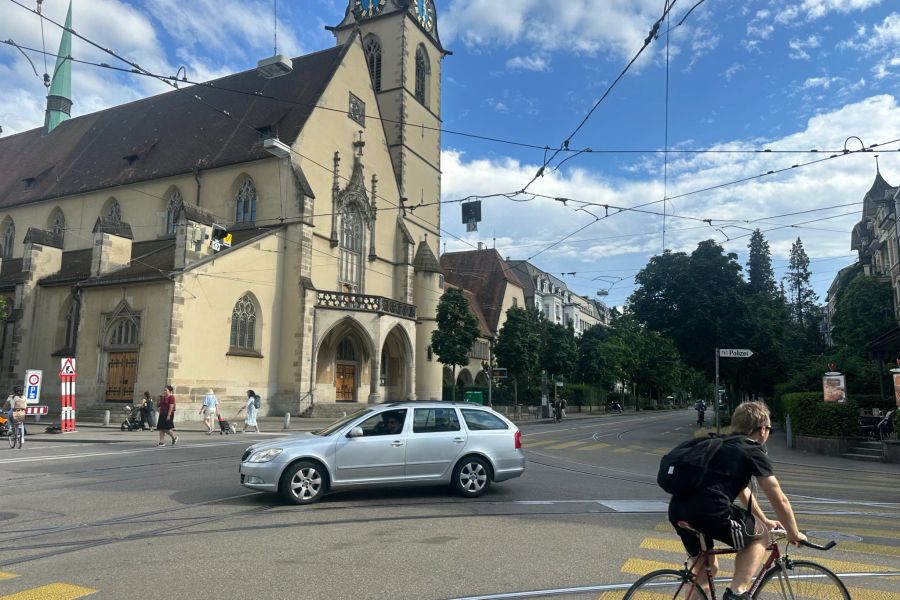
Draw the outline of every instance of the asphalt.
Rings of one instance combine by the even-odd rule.
[[[862,462],[844,458],[819,455],[788,448],[784,432],[776,426],[767,445],[768,454],[775,465],[792,465],[884,474],[889,475],[900,475],[900,464]],[[140,432],[122,432],[118,425],[111,424],[107,426],[94,422],[78,422],[74,433],[58,434],[45,433],[44,429],[52,422],[46,421],[40,423],[28,422],[29,433],[27,441],[47,443],[121,443],[133,436],[139,436]],[[257,417],[260,432],[265,434],[313,431],[319,430],[334,422],[335,418],[310,418],[292,417],[288,428],[284,429],[284,419],[279,417]],[[581,413],[570,411],[559,426],[570,426],[574,422],[587,422],[591,420],[615,418],[619,416],[600,413]],[[200,421],[187,421],[176,424],[178,434],[203,434],[206,427]],[[555,425],[554,419],[513,419],[517,426],[530,428],[535,425]],[[686,414],[690,412],[693,417],[693,410],[684,409]]]

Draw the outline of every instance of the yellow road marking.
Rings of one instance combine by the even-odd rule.
[[[17,574],[4,572],[0,572],[0,580],[6,580],[14,578],[19,576]]]
[[[878,525],[880,520],[887,527],[893,528],[897,527],[897,519],[873,516],[830,515],[811,513],[797,514],[797,518],[801,523],[808,520],[833,523],[859,524],[869,526]]]
[[[575,441],[565,442],[550,446],[547,446],[546,450],[547,449],[555,450],[569,448],[589,443],[591,440],[577,440]]]
[[[613,450],[610,452],[617,453],[625,453],[632,452],[632,448],[617,448]]]
[[[841,541],[839,547],[842,551],[869,554],[896,556],[900,556],[900,547],[880,544],[872,544],[860,542],[851,542]]]
[[[0,600],[71,600],[90,595],[97,592],[99,590],[62,583],[56,583],[45,585],[9,595],[0,596]]]
[[[610,444],[600,442],[602,443],[597,443],[584,446],[576,448],[578,450],[593,450],[606,448],[610,446]]]
[[[542,446],[550,444],[556,443],[556,440],[550,439],[551,440],[527,441],[523,441],[523,447],[530,448]]]
[[[639,445],[629,445],[627,447],[633,450],[639,450],[643,449],[643,446]]]
[[[660,569],[674,569],[679,570],[683,568],[684,564],[669,563],[644,559],[630,558],[622,565],[620,572],[636,575],[644,575],[652,571]],[[731,576],[732,572],[720,567],[717,573],[717,577]]]

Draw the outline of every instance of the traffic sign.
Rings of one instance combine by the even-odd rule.
[[[736,358],[748,358],[753,356],[753,352],[748,349],[719,349],[719,357]]]
[[[499,379],[506,378],[508,374],[507,368],[494,367],[491,372],[495,379]]]
[[[44,405],[35,405],[31,406],[27,406],[25,410],[25,415],[44,415],[48,414],[48,406]]]
[[[76,376],[75,362],[75,358],[71,357],[61,358],[60,376]]]
[[[40,395],[42,376],[42,370],[27,370],[25,377],[25,397],[27,404],[37,404],[40,400]]]

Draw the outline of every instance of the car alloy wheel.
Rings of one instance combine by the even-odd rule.
[[[289,468],[283,477],[282,492],[286,499],[297,504],[308,504],[318,501],[327,485],[327,476],[322,472],[317,464],[309,461],[301,461]]]
[[[460,462],[455,469],[454,476],[454,484],[456,488],[463,496],[472,497],[478,497],[487,489],[490,484],[490,468],[483,459],[476,457],[469,457]]]

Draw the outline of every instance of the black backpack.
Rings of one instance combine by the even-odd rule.
[[[702,486],[712,459],[721,448],[725,440],[721,437],[709,437],[690,440],[679,445],[662,457],[657,477],[657,483],[664,491],[675,496],[686,496],[698,491]]]
[[[259,395],[255,395],[254,398],[254,407],[258,410],[261,406],[261,399]]]

